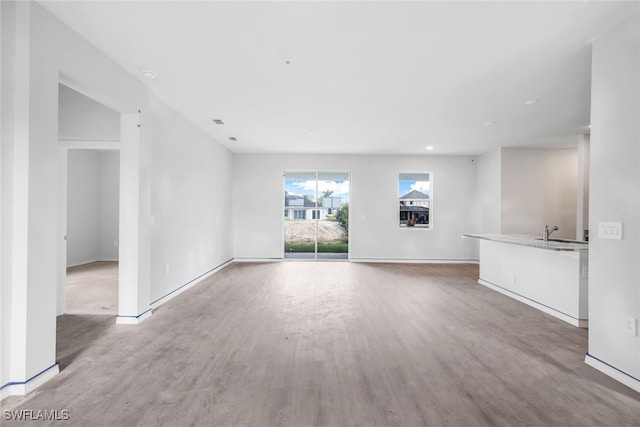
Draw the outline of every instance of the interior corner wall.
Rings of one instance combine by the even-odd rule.
[[[638,257],[640,253],[640,137],[640,22],[640,14],[636,14],[607,32],[594,42],[592,58],[592,101],[591,116],[589,221],[590,225],[589,268],[589,354],[614,369],[613,374],[624,373],[634,378],[635,389],[640,391],[640,338],[626,333],[626,319],[640,319],[640,265]],[[606,239],[598,236],[598,225],[604,222],[617,222],[622,224],[622,240]]]
[[[67,228],[67,267],[80,265],[98,261],[118,261],[118,256],[119,188],[119,152],[78,149],[69,149],[68,154]]]
[[[552,236],[559,238],[575,239],[577,216],[577,196],[578,156],[577,149],[502,148],[501,181],[501,232],[505,234],[516,234],[541,235],[545,225],[552,226],[556,225],[560,228]]]
[[[233,179],[233,203],[234,255],[235,259],[281,259],[283,255],[283,209],[284,193],[283,170],[332,171],[351,171],[350,212],[350,259],[355,260],[421,261],[442,260],[470,261],[477,258],[474,242],[469,239],[462,239],[462,234],[475,230],[475,188],[476,166],[473,156],[399,156],[363,155],[268,155],[235,154],[234,158]],[[398,173],[403,172],[414,172],[428,171],[433,173],[433,230],[399,228],[398,216]]]
[[[91,150],[68,150],[67,227],[67,263],[68,267],[99,261],[98,248],[99,233],[98,226],[98,219],[99,215],[98,204],[100,198],[98,170],[99,166],[99,152]]]

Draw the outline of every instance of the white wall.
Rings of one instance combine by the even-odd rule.
[[[159,299],[178,287],[186,284],[197,277],[232,259],[231,173],[233,158],[231,152],[213,141],[201,131],[179,116],[162,102],[156,100],[151,104],[153,135],[152,166],[152,191],[151,210],[154,224],[151,229],[151,302]],[[169,264],[169,274],[166,274],[166,264]]]
[[[67,266],[74,266],[91,262],[98,260],[98,247],[97,243],[99,238],[98,221],[99,212],[98,207],[99,196],[98,191],[98,152],[89,150],[69,150],[68,157],[68,181],[67,204]]]
[[[76,149],[68,150],[67,230],[67,266],[75,266],[97,261],[118,261],[118,249],[113,242],[118,240],[119,188],[119,152]]]
[[[11,278],[10,269],[12,265],[11,236],[11,213],[8,206],[11,201],[11,189],[13,180],[11,154],[14,140],[13,125],[13,91],[14,83],[12,71],[14,60],[8,53],[13,51],[12,46],[15,42],[15,31],[13,27],[14,20],[9,18],[12,8],[0,6],[0,360],[10,360],[10,343],[6,338],[11,332],[11,315],[12,289],[8,284]],[[2,386],[10,376],[10,365],[6,363],[0,363],[0,386]]]
[[[501,189],[501,232],[507,234],[517,234],[542,235],[545,225],[557,225],[560,229],[554,233],[552,237],[576,239],[578,154],[576,148],[557,149],[502,148]]]
[[[59,102],[58,133],[59,139],[66,140],[116,141],[120,139],[120,115],[119,113],[72,89],[60,83],[59,88]]]
[[[640,392],[640,337],[626,334],[625,317],[640,318],[640,166],[640,31],[640,15],[637,14],[600,37],[593,45],[592,98],[591,123],[590,190],[589,213],[590,217],[589,300],[589,355],[635,378],[635,381],[614,370],[608,373],[626,377]],[[619,222],[623,224],[623,240],[599,239],[597,231],[599,222]]]
[[[477,211],[477,221],[478,227],[474,232],[486,234],[497,234],[501,233],[501,204],[502,198],[501,193],[502,177],[502,150],[498,149],[477,157],[477,176],[476,189]]]
[[[472,157],[419,156],[314,155],[240,155],[234,156],[233,184],[234,254],[235,258],[283,258],[283,170],[304,170],[351,171],[350,214],[350,259],[401,260],[467,260],[477,258],[474,242],[461,238],[462,233],[475,230],[475,187],[476,167]],[[419,171],[433,172],[433,230],[399,228],[398,223],[398,173]],[[256,206],[260,207],[260,216],[256,218]]]
[[[135,287],[118,296],[135,302],[128,304],[119,303],[119,310],[129,310],[132,319],[150,309],[151,296],[178,286],[188,277],[192,279],[202,273],[208,261],[210,270],[232,255],[228,218],[230,201],[228,190],[232,155],[212,139],[205,136],[156,99],[145,85],[51,15],[35,2],[0,2],[2,10],[2,125],[2,317],[2,352],[0,386],[3,395],[9,389],[29,389],[57,371],[55,354],[58,257],[61,236],[55,211],[60,199],[58,152],[58,94],[60,82],[122,114],[121,129],[121,168],[127,195],[120,203],[129,221],[133,214],[133,224],[122,222],[119,227],[127,226],[127,257],[131,259],[126,271],[128,280]],[[175,256],[167,230],[179,227],[183,233],[178,243],[179,248],[194,247],[209,254],[205,260]],[[172,271],[180,272],[180,278],[163,280],[152,288],[151,278],[158,266],[165,263],[165,252],[171,255]],[[209,166],[212,171],[197,175],[188,182],[196,186],[189,195],[182,195],[182,176],[188,176],[194,165],[200,169]],[[198,215],[182,214],[173,220],[169,212],[177,206],[184,210],[203,209]],[[176,154],[186,160],[168,167],[160,158]],[[166,177],[177,182],[176,192],[165,193]],[[15,55],[11,44],[5,50],[4,40],[15,41]],[[200,194],[208,202],[198,205],[196,194]],[[171,136],[166,134],[174,125],[180,130]],[[206,142],[213,147],[199,152]],[[120,286],[123,281],[122,256]],[[152,216],[161,220],[154,225]],[[121,238],[120,249],[125,249]]]
[[[118,249],[119,231],[119,191],[120,155],[119,151],[98,151],[98,225],[98,260],[103,261],[117,261],[119,253]]]

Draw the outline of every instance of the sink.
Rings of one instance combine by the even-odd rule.
[[[557,239],[549,238],[548,241],[564,243],[573,243],[584,244],[588,244],[588,242],[574,240],[566,239]],[[536,238],[536,240],[544,241],[543,240],[543,238]]]

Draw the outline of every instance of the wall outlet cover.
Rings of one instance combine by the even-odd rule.
[[[603,238],[609,239],[613,239],[622,240],[622,223],[618,222],[599,222],[598,225],[598,237]]]

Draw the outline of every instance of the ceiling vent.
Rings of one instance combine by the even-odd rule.
[[[220,119],[212,119],[215,124],[219,125],[223,125],[225,123]]]

